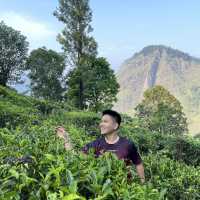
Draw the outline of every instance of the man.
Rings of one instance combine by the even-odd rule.
[[[105,152],[112,152],[116,154],[119,159],[123,159],[124,160],[126,164],[130,164],[131,161],[136,167],[137,174],[138,174],[140,178],[142,183],[144,183],[145,182],[144,169],[142,162],[142,160],[134,144],[131,140],[125,138],[118,135],[118,130],[121,122],[121,118],[120,114],[115,111],[111,110],[104,110],[102,114],[102,118],[99,126],[102,137],[91,142],[85,145],[82,149],[83,153],[87,153],[90,148],[93,148],[96,156],[97,157],[104,153]],[[59,128],[56,133],[60,133]]]

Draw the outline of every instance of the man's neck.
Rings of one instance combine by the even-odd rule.
[[[119,138],[118,134],[116,132],[109,134],[105,135],[105,141],[109,144],[114,144],[118,142]]]

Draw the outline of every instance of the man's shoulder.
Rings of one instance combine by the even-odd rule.
[[[120,136],[121,143],[122,142],[130,145],[133,144],[135,143],[130,139],[126,137],[122,137]]]
[[[120,137],[120,144],[127,147],[128,149],[131,148],[136,148],[136,146],[133,140],[129,138],[125,137]]]
[[[90,142],[89,145],[93,147],[97,146],[103,143],[104,142],[104,138],[103,137],[99,137],[101,138],[98,138]]]
[[[99,148],[102,144],[103,142],[103,138],[97,138],[97,139],[92,141],[88,143],[83,147],[82,146],[82,151],[86,153],[87,153],[89,149],[94,148],[95,149]]]

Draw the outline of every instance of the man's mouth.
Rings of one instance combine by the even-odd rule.
[[[105,128],[101,128],[101,132],[105,132],[107,130]]]

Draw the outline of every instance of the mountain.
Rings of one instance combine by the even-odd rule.
[[[120,85],[120,91],[117,96],[118,100],[114,107],[114,108],[120,112],[130,114],[128,115],[133,115],[135,106],[142,100],[143,96],[143,92],[147,89],[152,87],[156,85],[161,85],[164,87],[180,101],[182,105],[188,119],[189,127],[190,132],[194,133],[200,133],[200,59],[193,57],[186,53],[161,45],[152,45],[144,48],[138,53],[134,54],[131,58],[125,61],[121,66],[117,74],[117,78]]]

